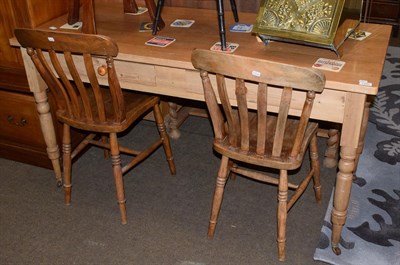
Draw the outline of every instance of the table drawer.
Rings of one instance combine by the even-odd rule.
[[[37,111],[33,96],[29,94],[12,93],[7,91],[0,91],[0,137],[2,141],[12,142],[18,145],[26,145],[32,147],[45,148],[45,145],[42,134]]]

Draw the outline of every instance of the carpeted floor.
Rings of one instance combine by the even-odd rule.
[[[73,165],[73,194],[71,207],[63,205],[63,191],[57,188],[52,171],[7,160],[0,159],[0,264],[52,264],[177,264],[181,265],[218,264],[325,264],[313,260],[313,254],[318,242],[320,231],[336,174],[336,169],[322,169],[323,199],[321,206],[315,203],[311,186],[289,213],[287,232],[287,260],[283,263],[278,263],[276,240],[276,187],[241,178],[228,182],[221,215],[214,240],[208,240],[206,235],[212,196],[219,160],[212,152],[212,129],[207,119],[191,116],[183,125],[181,139],[172,142],[178,174],[170,177],[162,149],[158,150],[151,158],[128,173],[125,178],[127,200],[128,224],[121,226],[115,196],[115,192],[110,162],[103,159],[101,150],[93,147]],[[124,137],[124,141],[141,141],[157,132],[149,121],[142,121],[139,126]],[[325,139],[319,139],[322,162]]]

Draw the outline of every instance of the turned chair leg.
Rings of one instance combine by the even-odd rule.
[[[122,174],[121,161],[119,147],[116,133],[110,133],[111,160],[112,160],[113,173],[115,180],[116,189],[117,197],[117,201],[119,205],[121,218],[121,223],[126,225],[127,221],[126,206],[126,201],[124,191],[123,175]]]
[[[215,189],[212,206],[208,230],[208,238],[211,239],[214,237],[215,230],[221,206],[224,191],[225,185],[227,181],[228,175],[228,168],[229,158],[225,156],[223,156],[221,160],[220,168],[219,169],[215,187]]]
[[[287,209],[288,189],[288,176],[286,170],[280,170],[279,182],[278,187],[278,201],[277,222],[277,226],[278,234],[277,238],[278,246],[278,258],[281,262],[285,260],[285,254],[286,232]]]
[[[310,144],[310,150],[311,166],[314,171],[313,175],[314,191],[316,200],[319,204],[321,201],[321,193],[320,172],[320,167],[318,151],[317,139],[317,135],[315,134],[312,138]]]
[[[177,174],[176,173],[176,169],[172,153],[169,137],[166,131],[166,127],[162,115],[159,104],[156,104],[153,109],[154,110],[154,114],[157,126],[163,145],[163,147],[167,161],[169,165],[170,173],[173,175]]]
[[[64,200],[66,205],[69,205],[71,202],[71,186],[72,188],[71,181],[72,164],[71,161],[71,143],[70,130],[70,126],[66,124],[63,124],[63,139],[62,143],[63,159],[64,182],[63,184],[64,188]]]

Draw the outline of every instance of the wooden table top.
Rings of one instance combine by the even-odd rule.
[[[145,45],[146,41],[152,38],[151,32],[139,32],[140,23],[150,21],[147,13],[137,16],[124,14],[122,4],[112,4],[96,1],[96,13],[97,33],[111,37],[118,43],[120,52],[117,59],[187,69],[193,69],[190,59],[192,50],[196,48],[210,49],[213,44],[219,40],[219,34],[216,10],[163,7],[162,16],[167,26],[157,34],[161,36],[176,38],[175,42],[164,48]],[[347,62],[340,72],[334,72],[324,71],[327,80],[326,87],[331,89],[349,91],[374,95],[377,94],[392,26],[385,25],[367,24],[362,23],[359,28],[372,33],[367,39],[360,41],[349,39],[343,44],[343,55],[340,60]],[[248,33],[231,33],[228,28],[235,23],[231,12],[225,12],[226,29],[227,41],[240,44],[234,54],[266,59],[307,67],[311,67],[318,58],[338,59],[332,50],[296,44],[280,42],[272,42],[267,45],[257,41],[255,35]],[[176,19],[192,19],[196,22],[189,28],[177,28],[168,26]],[[44,24],[39,28],[59,27],[67,22],[66,15]],[[239,13],[240,23],[249,23],[254,24],[256,20],[256,14],[250,13]],[[373,85],[365,86],[359,85],[359,80],[365,80]]]

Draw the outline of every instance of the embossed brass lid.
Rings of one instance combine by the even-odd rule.
[[[340,57],[339,48],[347,37],[356,29],[360,22],[362,2],[361,0],[283,0],[262,0],[260,6],[256,24],[252,31],[259,34],[262,39],[266,42],[270,40],[278,40],[311,45],[319,47],[332,49]]]

